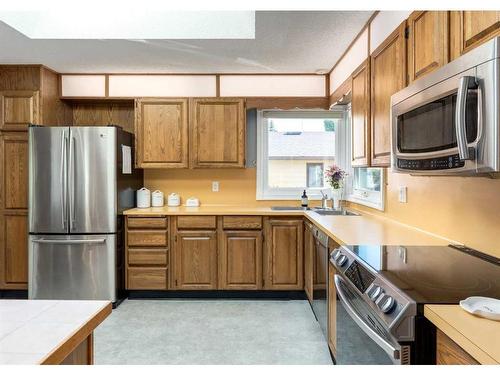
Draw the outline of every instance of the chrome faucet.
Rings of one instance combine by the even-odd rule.
[[[322,195],[321,204],[321,208],[324,209],[328,209],[328,197],[321,189],[320,191]]]

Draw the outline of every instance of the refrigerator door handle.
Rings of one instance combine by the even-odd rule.
[[[31,241],[35,243],[59,244],[101,244],[106,242],[106,238],[103,238],[99,239],[91,239],[69,240],[60,239],[62,240],[41,239],[32,239]]]
[[[69,201],[70,229],[73,229],[75,224],[76,219],[75,198],[75,161],[76,163],[75,141],[74,143],[75,138],[71,135],[70,139],[69,154]]]
[[[61,156],[62,154],[61,161],[60,172],[61,194],[61,215],[62,225],[63,229],[66,229],[67,221],[66,196],[67,198],[67,181],[66,177],[67,175],[66,166],[67,168],[66,161],[66,154],[67,144],[66,131],[63,131],[61,137]]]

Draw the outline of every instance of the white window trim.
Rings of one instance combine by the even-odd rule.
[[[275,189],[267,187],[268,166],[266,161],[268,153],[267,131],[266,120],[264,116],[264,112],[271,112],[280,117],[292,117],[298,113],[298,111],[272,110],[259,110],[257,113],[257,153],[256,200],[299,200],[305,188],[309,199],[318,200],[322,197],[320,190],[326,192],[330,189],[328,187],[320,188],[308,188],[304,187],[298,188],[283,188]],[[335,143],[337,160],[337,154],[343,154],[343,151],[339,148],[343,146],[338,135],[338,130],[336,130]],[[319,113],[320,111],[311,110],[310,112],[314,112]],[[308,110],[301,110],[300,113],[306,112]],[[343,126],[338,127],[343,129]],[[329,197],[331,194],[327,193]]]
[[[381,211],[385,211],[386,186],[387,172],[385,168],[382,168],[380,185],[381,183],[381,191],[377,193],[372,191],[361,189],[354,189],[354,169],[351,164],[351,120],[349,117],[348,111],[346,111],[346,116],[344,120],[344,123],[349,125],[344,127],[345,132],[342,135],[342,140],[346,146],[344,149],[345,152],[343,156],[344,158],[341,165],[349,172],[345,183],[346,189],[345,193],[346,201],[355,203],[376,209]]]

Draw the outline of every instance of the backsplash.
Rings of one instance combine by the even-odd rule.
[[[461,242],[471,247],[500,258],[500,179],[494,179],[479,177],[422,177],[388,172],[385,213],[354,204],[352,206],[375,214],[384,216],[438,235]],[[398,191],[400,186],[407,186],[408,190],[407,203],[399,203],[398,198]]]

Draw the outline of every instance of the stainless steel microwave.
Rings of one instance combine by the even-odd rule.
[[[437,174],[450,174],[469,175],[500,172],[500,37],[496,37],[417,81],[392,96],[391,103],[392,170],[397,172],[428,175]]]

